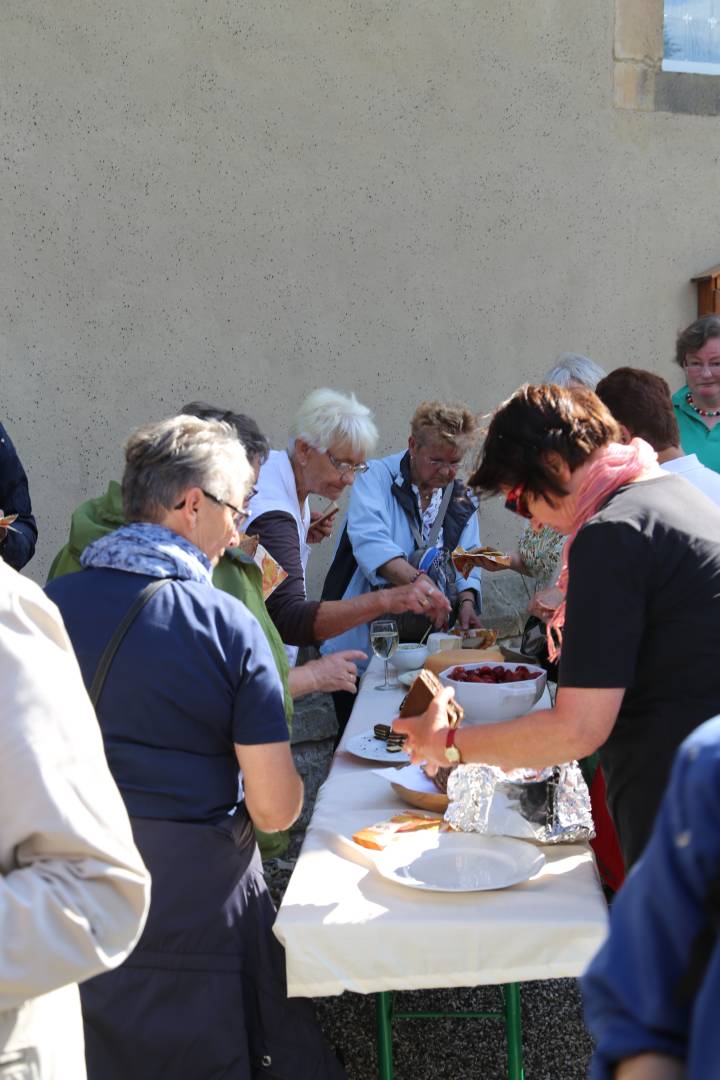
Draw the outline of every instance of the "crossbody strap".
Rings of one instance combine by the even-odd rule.
[[[137,616],[157,591],[173,579],[161,578],[153,581],[143,588],[133,602],[114,632],[100,659],[89,691],[89,695],[94,707],[96,707],[112,662],[119,647],[127,632]]]
[[[429,533],[427,543],[424,542],[421,533],[412,517],[406,512],[414,541],[418,549],[434,546],[441,530],[453,492],[454,487],[454,483],[450,482],[446,487],[435,519]]]
[[[427,547],[431,547],[435,545],[444,522],[445,518],[453,492],[455,482],[451,481],[447,486],[443,494],[443,498],[439,507],[438,512],[428,537]]]

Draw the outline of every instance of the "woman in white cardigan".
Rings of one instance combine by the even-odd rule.
[[[35,584],[16,573],[0,559],[0,884],[0,1073],[52,1080],[82,1080],[85,1076],[84,1043],[77,982],[118,966],[129,955],[144,925],[149,899],[149,878],[133,840],[127,813],[107,765],[97,722],[58,609]]]

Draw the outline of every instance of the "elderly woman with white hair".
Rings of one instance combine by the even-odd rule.
[[[55,579],[46,590],[60,609],[96,708],[108,763],[129,812],[135,841],[152,876],[151,912],[137,948],[123,966],[82,986],[88,1080],[157,1080],[160,1076],[204,1077],[336,1080],[346,1075],[321,1036],[308,1003],[286,998],[284,953],[272,933],[275,911],[265,884],[252,824],[267,831],[289,827],[302,807],[303,785],[292,760],[280,678],[265,634],[244,603],[213,585],[211,573],[226,548],[236,546],[254,474],[233,426],[183,415],[143,428],[128,440],[122,488],[125,525],[86,546],[81,558],[82,571]]]
[[[317,389],[304,400],[295,417],[287,450],[271,452],[261,469],[247,530],[256,535],[289,575],[267,600],[267,607],[294,663],[298,646],[315,644],[389,613],[412,612],[425,615],[441,626],[451,610],[444,595],[424,573],[398,587],[332,601],[310,601],[306,594],[305,573],[311,545],[330,535],[334,513],[320,522],[320,512],[310,513],[308,497],[311,493],[335,500],[369,467],[365,461],[377,442],[377,432],[370,410],[355,398],[329,389]],[[356,692],[356,660],[365,659],[365,653],[352,649],[335,653],[332,662],[346,665],[347,692]]]

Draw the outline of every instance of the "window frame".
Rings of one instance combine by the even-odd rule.
[[[720,115],[720,79],[717,74],[700,73],[663,69],[664,53],[664,0],[615,0],[614,51],[614,103],[617,108],[644,111],[661,111],[699,115]]]

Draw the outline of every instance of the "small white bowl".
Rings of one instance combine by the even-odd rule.
[[[464,725],[492,724],[524,715],[540,700],[546,685],[546,672],[538,666],[504,661],[500,662],[487,661],[452,666],[441,672],[439,678],[444,685],[453,687],[456,699],[464,711]],[[527,667],[534,677],[530,679],[511,683],[490,684],[461,682],[450,678],[450,672],[459,666],[467,670],[485,667],[502,667],[514,670],[521,666]]]
[[[388,662],[399,672],[403,672],[421,668],[428,655],[428,650],[426,646],[415,643],[404,643],[398,645],[397,649]]]

